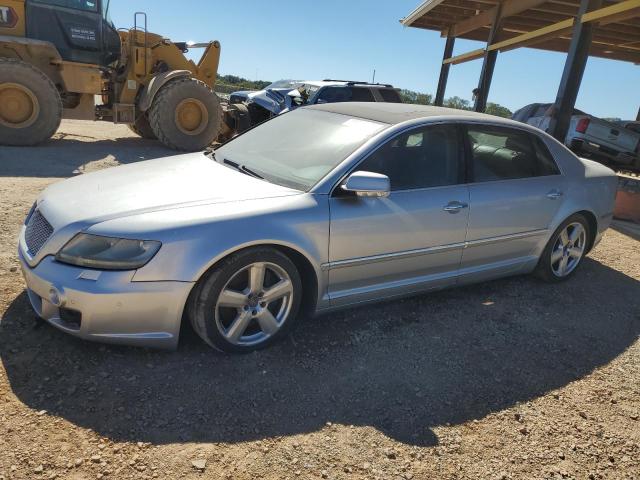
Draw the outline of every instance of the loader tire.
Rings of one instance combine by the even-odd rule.
[[[0,145],[25,146],[34,145],[48,140],[56,131],[60,124],[62,116],[62,103],[60,95],[54,84],[42,71],[31,65],[20,60],[11,58],[0,58]]]
[[[222,120],[222,110],[218,97],[205,83],[190,77],[181,77],[170,82],[163,86],[156,96],[148,113],[151,127],[157,138],[166,146],[175,150],[188,151],[197,151],[205,149],[218,137]]]
[[[137,135],[145,139],[149,139],[153,140],[158,139],[152,129],[146,114],[141,114],[136,120],[134,124],[129,124],[128,127]]]

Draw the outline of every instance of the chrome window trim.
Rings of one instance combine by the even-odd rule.
[[[543,235],[548,233],[549,229],[539,229],[535,230],[486,238],[476,240],[438,246],[370,256],[328,262],[321,265],[321,269],[325,271],[340,268],[359,266],[391,260],[406,258],[444,252],[459,249],[466,249],[478,245],[482,245]]]
[[[476,124],[484,126],[499,127],[517,130],[536,136],[549,148],[545,133],[527,124],[505,124],[498,120],[496,121],[481,119],[475,119],[461,116],[456,118],[433,117],[413,119],[397,124],[387,124],[389,128],[384,128],[361,146],[329,172],[310,189],[309,193],[323,194],[331,196],[349,174],[373,152],[395,137],[415,128],[426,127],[432,125],[453,125],[459,127]],[[559,174],[534,177],[525,177],[518,179],[508,179],[494,180],[490,182],[470,182],[457,184],[448,186],[457,186],[495,183],[496,182],[510,182],[516,180],[525,180],[533,178],[545,178],[561,176],[566,176],[562,166],[550,151],[560,173]],[[465,151],[463,160],[466,167],[471,160]],[[430,188],[441,188],[439,187],[426,187]]]

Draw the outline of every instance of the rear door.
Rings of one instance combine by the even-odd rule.
[[[550,224],[564,201],[565,180],[546,146],[539,137],[526,131],[508,127],[469,124],[466,128],[467,142],[470,160],[470,182],[469,186],[470,206],[467,242],[461,265],[461,281],[474,281],[518,271],[536,261],[534,250],[542,238],[547,237]]]

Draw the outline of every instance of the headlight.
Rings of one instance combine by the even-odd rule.
[[[109,270],[130,270],[139,268],[146,264],[157,252],[161,246],[161,242],[108,237],[80,233],[71,239],[56,255],[56,260],[73,265]]]

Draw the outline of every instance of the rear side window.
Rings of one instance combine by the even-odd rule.
[[[371,91],[367,88],[356,87],[352,87],[352,101],[357,102],[374,102],[375,99]]]
[[[559,171],[550,153],[541,140],[526,132],[502,127],[480,126],[469,126],[467,130],[472,156],[473,180],[479,182],[525,178],[557,174]]]
[[[556,175],[560,173],[556,163],[548,148],[540,138],[536,136],[531,136],[536,150],[536,154],[538,161],[538,176]]]
[[[326,87],[321,90],[318,94],[317,98],[316,103],[332,103],[345,102],[352,101],[352,93],[350,88],[340,87]]]
[[[397,90],[389,88],[380,88],[379,92],[385,102],[394,103],[403,103]]]

